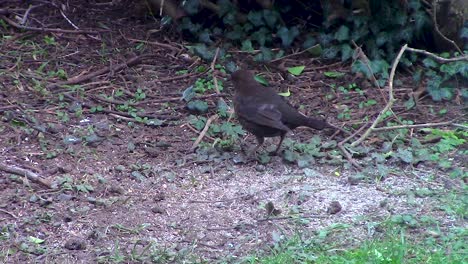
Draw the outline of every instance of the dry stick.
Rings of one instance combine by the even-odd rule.
[[[452,62],[465,60],[468,61],[468,55],[461,56],[452,58],[444,58],[436,55],[430,52],[424,50],[416,49],[408,47],[407,50],[410,51],[417,53],[423,54],[427,56],[429,56],[441,63],[447,63]]]
[[[379,88],[379,92],[381,88],[370,66],[370,62],[368,58],[360,47],[353,41],[352,42],[352,43],[357,51],[357,57],[361,58],[362,60],[365,64],[371,76],[372,80],[377,88]]]
[[[351,142],[351,147],[354,147],[363,142],[374,129],[375,129],[376,125],[382,121],[385,114],[393,105],[393,103],[397,100],[394,98],[393,91],[393,82],[397,66],[399,63],[403,54],[407,48],[408,44],[405,44],[401,49],[394,61],[392,66],[391,71],[389,78],[388,97],[388,102],[384,108],[379,114],[372,124],[360,138],[352,143]]]
[[[359,134],[367,125],[369,123],[366,123],[366,124],[362,126],[352,134],[337,144],[338,147],[342,152],[350,163],[357,168],[357,169],[362,170],[362,167],[355,161],[350,153],[345,149],[344,144],[352,138]]]
[[[269,63],[277,62],[278,61],[288,58],[296,56],[301,54],[309,50],[315,46],[308,48],[298,52],[286,55],[282,57],[269,61]]]
[[[50,189],[56,189],[47,180],[43,179],[37,174],[31,171],[20,168],[13,166],[9,166],[2,164],[0,164],[0,170],[22,176],[26,177],[27,179],[31,181],[42,185]]]
[[[194,151],[201,141],[207,132],[211,123],[218,118],[218,115],[216,114],[212,116],[207,120],[204,128],[198,137],[195,141],[191,148],[191,151]]]
[[[213,75],[213,80],[216,93],[220,94],[219,89],[216,76],[214,74],[215,69],[215,65],[219,52],[219,46],[216,50],[215,55],[211,64],[211,67],[210,67],[212,71]]]
[[[432,3],[432,10],[433,8],[432,17],[431,15],[434,25],[434,27],[437,33],[445,40],[453,45],[458,52],[460,52],[460,54],[464,54],[463,53],[462,51],[454,41],[446,37],[439,29],[436,16],[437,10],[437,2],[440,2],[437,0],[433,0]]]
[[[94,71],[92,73],[85,75],[79,75],[71,78],[64,82],[50,84],[49,83],[48,88],[58,87],[57,86],[67,85],[78,84],[86,81],[103,74],[111,71],[118,71],[126,67],[128,67],[136,65],[142,62],[142,58],[146,57],[144,56],[136,56],[138,57],[134,57],[123,63],[115,65],[116,66],[110,67],[110,66],[102,68],[102,69]]]
[[[148,41],[136,39],[130,38],[126,38],[129,40],[134,42],[138,42],[141,43],[154,45],[163,48],[165,48],[178,51],[181,51],[181,48],[180,48],[167,44],[154,41]]]
[[[386,127],[374,128],[373,131],[382,131],[398,129],[411,128],[431,127],[441,126],[445,126],[452,125],[453,123],[453,121],[446,121],[448,122],[432,123],[419,124],[411,125],[403,125]]]
[[[55,28],[40,28],[25,26],[20,25],[15,22],[4,16],[0,16],[0,18],[7,22],[10,25],[16,28],[21,29],[32,31],[49,32],[61,33],[80,34],[96,34],[100,32],[105,32],[110,30],[93,30],[95,31],[87,30],[70,30]]]
[[[16,219],[18,219],[18,217],[12,213],[3,209],[0,209],[0,212],[2,212],[6,214],[11,216],[12,217]]]

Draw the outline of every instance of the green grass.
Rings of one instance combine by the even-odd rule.
[[[455,229],[443,236],[426,236],[418,235],[417,239],[413,237],[403,229],[397,227],[394,231],[390,231],[381,239],[371,240],[365,241],[355,247],[347,248],[346,246],[340,247],[332,242],[320,243],[314,242],[313,238],[306,241],[302,240],[297,236],[279,245],[275,245],[271,252],[267,255],[261,256],[251,256],[246,259],[244,263],[280,264],[281,263],[325,263],[350,264],[354,263],[358,264],[365,263],[379,264],[420,263],[432,263],[436,264],[445,263],[467,263],[467,257],[466,238],[468,234],[466,229]]]

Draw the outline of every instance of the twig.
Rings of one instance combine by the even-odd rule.
[[[468,55],[461,56],[452,58],[444,58],[436,55],[430,52],[424,50],[416,49],[408,47],[407,50],[413,52],[423,54],[427,56],[429,56],[441,63],[446,63],[458,61],[467,60],[468,62]]]
[[[140,39],[126,38],[129,40],[135,42],[143,43],[157,46],[163,48],[165,48],[177,51],[177,52],[181,51],[181,48],[175,47],[171,45],[154,41],[138,40]]]
[[[138,64],[142,62],[142,59],[147,56],[138,56],[130,59],[123,63],[116,65],[112,67],[108,66],[103,68],[99,70],[93,71],[92,73],[85,75],[79,75],[71,78],[66,81],[58,83],[49,84],[47,88],[53,88],[58,86],[78,84],[86,81],[103,74],[111,71],[119,71],[124,68],[126,67],[130,67]]]
[[[284,59],[287,58],[293,57],[301,54],[311,49],[313,47],[309,47],[311,48],[308,48],[298,52],[286,55],[282,57],[269,61],[269,63],[271,63],[279,61]]]
[[[337,144],[338,147],[342,152],[350,163],[357,168],[357,169],[362,170],[362,167],[353,159],[352,155],[348,152],[344,146],[344,144],[352,138],[359,134],[368,124],[367,122],[366,124],[362,126],[352,134]]]
[[[25,26],[23,26],[4,16],[0,16],[0,18],[7,22],[10,25],[16,28],[26,30],[32,31],[47,32],[65,33],[76,34],[96,34],[100,32],[105,32],[110,30],[93,30],[95,31],[89,30],[70,30],[55,28],[40,28]]]
[[[216,76],[214,75],[215,69],[215,65],[219,52],[219,47],[217,47],[215,54],[215,55],[211,64],[211,69],[213,76],[214,87],[216,92],[217,93],[219,94],[220,93],[218,85]]]
[[[159,79],[156,81],[163,82],[173,81],[177,80],[191,77],[200,76],[204,74],[205,74],[205,72],[201,73],[194,72],[192,73],[183,75],[172,77],[165,78],[161,79]]]
[[[9,166],[2,164],[0,164],[0,170],[22,176],[26,177],[27,179],[31,181],[42,185],[50,189],[56,189],[48,181],[42,178],[37,174],[31,171],[20,168],[13,166]]]
[[[14,214],[10,212],[3,209],[0,209],[0,212],[2,212],[16,219],[19,219],[17,218],[19,217]]]
[[[218,118],[218,115],[216,114],[212,116],[207,120],[204,128],[201,132],[198,137],[195,141],[191,148],[191,151],[194,151],[201,141],[207,132],[211,123]]]
[[[377,124],[381,122],[385,114],[393,105],[393,103],[397,100],[394,98],[393,91],[393,82],[396,70],[397,67],[400,61],[403,54],[407,48],[408,44],[405,44],[400,50],[400,51],[394,61],[391,70],[389,78],[388,97],[388,101],[386,105],[379,114],[372,124],[360,138],[352,143],[351,144],[352,148],[359,144],[368,137],[368,136],[373,130]]]
[[[453,123],[453,121],[446,121],[448,122],[433,123],[429,123],[410,125],[400,125],[396,126],[384,127],[374,128],[373,131],[382,131],[398,129],[413,128],[430,127],[443,126],[452,125]]]
[[[379,92],[381,88],[374,74],[370,65],[370,62],[368,58],[363,51],[361,47],[359,47],[353,40],[352,43],[357,51],[357,57],[359,57],[366,66],[371,76],[371,78],[374,83],[374,84],[379,90]]]

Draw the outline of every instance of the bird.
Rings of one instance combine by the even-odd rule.
[[[329,124],[324,120],[308,117],[298,111],[293,107],[281,96],[272,88],[264,86],[255,80],[255,75],[253,71],[240,69],[231,74],[231,80],[235,90],[233,99],[234,111],[241,126],[246,130],[255,136],[258,144],[252,151],[255,156],[257,151],[263,145],[265,137],[275,137],[279,136],[280,140],[273,154],[277,154],[287,133],[298,127],[303,126],[319,130],[327,128],[337,128]]]

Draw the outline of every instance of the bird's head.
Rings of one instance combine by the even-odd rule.
[[[246,70],[238,70],[231,74],[231,81],[233,82],[235,90],[249,89],[249,83],[256,82],[254,78],[254,74],[252,71]]]

